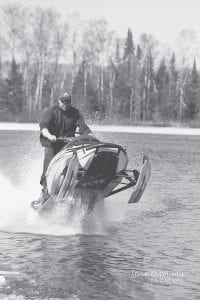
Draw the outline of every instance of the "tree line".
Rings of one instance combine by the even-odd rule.
[[[77,106],[87,117],[93,120],[114,123],[119,122],[131,124],[147,123],[152,124],[160,124],[174,122],[198,122],[200,109],[200,87],[199,74],[194,56],[192,65],[188,65],[183,47],[182,45],[181,63],[178,55],[179,65],[177,61],[177,54],[171,50],[171,55],[157,57],[158,44],[153,35],[141,34],[138,44],[134,41],[132,30],[128,27],[127,34],[124,38],[119,38],[114,31],[109,31],[106,19],[101,19],[82,21],[78,14],[67,15],[66,21],[52,8],[45,9],[38,7],[32,10],[15,3],[6,5],[1,8],[0,35],[0,120],[36,121],[44,108],[50,105],[54,105],[61,91],[71,91],[73,99],[73,105]],[[184,31],[180,34],[181,41],[191,40],[191,33]]]

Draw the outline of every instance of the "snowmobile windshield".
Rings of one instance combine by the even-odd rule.
[[[77,137],[76,137],[71,141],[68,143],[67,142],[67,147],[79,146],[80,145],[89,144],[93,145],[92,144],[100,143],[100,141],[96,138],[91,135],[82,135]]]

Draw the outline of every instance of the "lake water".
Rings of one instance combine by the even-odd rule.
[[[0,299],[16,299],[20,300],[29,299],[104,299],[200,299],[199,271],[200,263],[199,253],[200,245],[200,219],[199,215],[200,203],[200,141],[198,136],[97,132],[96,136],[102,140],[115,142],[127,147],[130,162],[128,168],[140,168],[143,155],[148,155],[151,161],[152,169],[151,177],[145,193],[138,204],[127,205],[129,192],[127,191],[109,198],[97,206],[93,214],[83,228],[81,224],[81,217],[78,213],[70,225],[64,226],[59,215],[53,220],[42,220],[30,207],[30,202],[38,197],[40,189],[39,180],[42,167],[43,150],[40,146],[38,140],[38,132],[3,130],[0,134]]]

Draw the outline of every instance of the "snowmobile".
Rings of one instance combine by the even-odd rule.
[[[34,209],[40,212],[51,209],[61,202],[66,202],[73,198],[75,203],[77,197],[87,206],[88,211],[92,211],[96,203],[111,196],[129,189],[131,191],[128,203],[136,203],[141,199],[150,177],[151,169],[149,158],[144,155],[142,166],[140,171],[127,169],[128,163],[128,157],[126,148],[114,143],[102,142],[91,135],[79,135],[78,137],[68,138],[66,137],[57,139],[67,144],[53,157],[46,172],[47,192],[49,196],[47,200],[32,201],[31,205]]]

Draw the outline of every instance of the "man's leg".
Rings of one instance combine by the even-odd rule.
[[[54,156],[55,154],[53,147],[46,147],[45,149],[44,158],[43,167],[43,171],[41,177],[40,183],[42,186],[42,193],[41,197],[45,197],[45,195],[48,195],[46,188],[47,186],[46,179],[45,175],[50,162]]]
[[[42,192],[40,198],[43,204],[49,197],[49,195],[47,189],[46,177],[45,175],[49,165],[52,159],[55,155],[56,154],[60,151],[63,146],[63,144],[55,144],[54,146],[50,145],[47,146],[49,147],[45,147],[44,159],[43,166],[43,171],[41,176],[40,183],[42,186]]]

